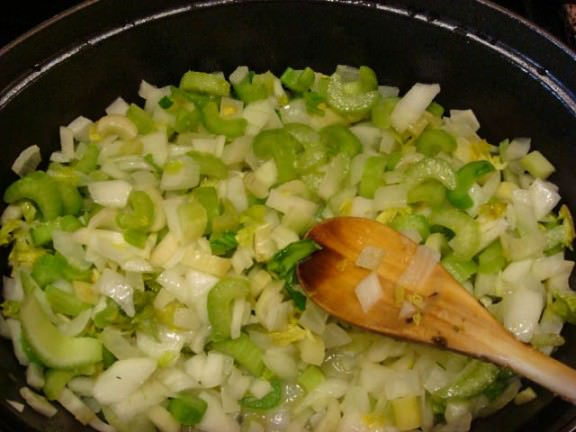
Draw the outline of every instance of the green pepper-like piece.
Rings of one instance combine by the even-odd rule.
[[[234,300],[247,296],[250,291],[249,284],[246,279],[235,277],[227,277],[220,280],[208,293],[207,304],[208,317],[212,327],[212,340],[216,342],[228,339],[230,338],[230,329],[232,318],[232,308]]]
[[[241,334],[237,339],[228,339],[216,342],[212,346],[214,349],[232,357],[239,364],[248,370],[253,376],[261,376],[265,365],[262,360],[262,350],[251,340],[249,336],[245,334]]]
[[[179,87],[183,90],[218,96],[228,96],[230,93],[230,85],[226,79],[220,74],[209,73],[194,71],[188,71],[182,76]]]
[[[296,70],[290,67],[288,67],[283,73],[280,78],[281,81],[284,86],[293,91],[298,93],[302,93],[308,90],[312,85],[314,83],[315,75],[314,71],[309,66],[302,70]]]
[[[458,208],[465,209],[472,207],[473,201],[469,194],[470,189],[476,180],[489,173],[495,170],[494,166],[489,162],[485,160],[481,160],[468,163],[459,169],[456,175],[457,185],[455,189],[448,192],[447,198],[453,206]]]
[[[39,209],[44,220],[48,221],[64,214],[64,207],[57,182],[45,172],[35,171],[21,178],[9,186],[4,193],[4,201],[9,204],[25,199],[32,201]]]
[[[201,109],[203,123],[207,130],[218,135],[223,135],[229,138],[235,138],[244,135],[247,124],[246,118],[223,118],[220,114],[217,106],[215,102],[209,102]]]
[[[449,133],[442,129],[425,129],[418,137],[415,142],[416,148],[419,152],[429,157],[434,156],[441,152],[448,154],[452,153],[456,149],[457,145],[456,139]]]

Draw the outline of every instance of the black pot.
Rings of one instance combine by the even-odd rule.
[[[449,108],[473,108],[482,125],[481,134],[493,143],[508,137],[531,136],[534,147],[543,151],[559,170],[553,175],[569,208],[576,210],[576,54],[529,23],[484,0],[415,0],[349,1],[345,0],[267,1],[218,0],[203,2],[179,0],[90,0],[38,28],[0,51],[0,136],[2,148],[0,183],[3,188],[16,178],[10,171],[11,163],[23,148],[34,143],[40,145],[45,157],[58,147],[58,125],[66,124],[80,114],[96,119],[116,96],[135,101],[138,84],[141,79],[160,85],[176,82],[187,69],[230,71],[243,63],[258,71],[271,70],[279,74],[287,66],[309,66],[330,73],[337,64],[370,65],[376,70],[381,81],[406,89],[416,81],[441,83],[440,103]],[[509,407],[491,417],[476,422],[473,431],[576,431],[576,408],[539,389],[540,398],[526,405]],[[24,383],[23,371],[15,362],[9,341],[0,341],[0,430],[19,431],[31,430],[58,431],[84,430],[64,411],[48,420],[28,409],[19,415],[6,403],[6,399],[18,400],[18,390]],[[566,328],[567,343],[556,356],[564,362],[576,366],[576,328]],[[0,258],[2,274],[7,274],[5,250]]]

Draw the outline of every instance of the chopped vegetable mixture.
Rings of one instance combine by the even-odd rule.
[[[0,333],[11,339],[17,360],[27,369],[27,385],[20,393],[28,406],[50,417],[62,406],[81,423],[100,431],[178,431],[190,427],[209,432],[242,431],[466,431],[474,418],[490,414],[509,403],[527,403],[538,395],[509,370],[438,349],[392,340],[339,322],[308,301],[295,276],[295,265],[318,249],[304,234],[321,219],[344,215],[373,218],[407,235],[433,256],[518,338],[549,354],[565,342],[560,333],[565,322],[576,323],[576,296],[567,282],[574,264],[563,256],[575,237],[572,218],[550,178],[555,168],[525,137],[490,143],[478,135],[480,124],[471,110],[447,110],[436,101],[441,85],[418,83],[401,95],[398,88],[378,84],[376,73],[369,67],[338,66],[332,74],[288,67],[280,76],[239,67],[230,74],[187,71],[178,85],[158,86],[141,82],[142,105],[116,99],[99,120],[79,117],[59,130],[61,146],[40,169],[40,148],[29,146],[12,165],[19,178],[4,191],[5,209],[1,217],[0,244],[9,247],[11,274],[4,276]],[[358,258],[358,265],[373,271],[384,252],[373,248]],[[375,285],[368,280],[359,289],[359,300],[369,309]],[[418,325],[419,304],[414,300],[401,311]]]

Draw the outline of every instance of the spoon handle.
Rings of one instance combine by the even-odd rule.
[[[569,402],[576,404],[576,370],[559,361],[540,352],[528,345],[524,344],[513,338],[494,338],[492,342],[493,353],[497,353],[492,356],[491,360],[502,365],[506,365],[513,370],[532,381],[541,385],[547,388]]]

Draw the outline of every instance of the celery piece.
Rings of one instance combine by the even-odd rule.
[[[307,112],[314,115],[323,116],[325,115],[325,111],[321,107],[326,101],[325,97],[319,93],[314,91],[306,91],[303,95]]]
[[[487,397],[489,401],[493,401],[497,399],[506,389],[509,385],[510,381],[515,375],[511,370],[504,368],[499,368],[498,373],[495,380],[488,385],[482,392],[483,395]]]
[[[212,221],[212,232],[235,231],[239,228],[240,224],[240,220],[238,212],[233,204],[227,199],[222,199],[222,210],[218,215],[213,216]]]
[[[488,386],[496,380],[500,372],[499,367],[493,364],[480,361],[481,360],[471,360],[454,380],[438,390],[433,392],[434,396],[445,399],[456,398],[468,398],[479,394],[486,390]]]
[[[132,121],[137,128],[140,134],[147,134],[152,132],[156,129],[154,121],[151,115],[146,111],[134,103],[130,104],[126,113],[127,118]]]
[[[215,102],[208,102],[202,109],[202,119],[204,125],[209,132],[219,135],[223,135],[229,138],[235,138],[243,135],[247,126],[247,121],[243,118],[226,118],[222,117]]]
[[[429,224],[427,220],[423,215],[417,214],[410,214],[406,215],[400,215],[395,218],[390,225],[394,229],[401,232],[412,231],[417,231],[422,239],[425,240],[430,234],[430,229]]]
[[[273,158],[277,169],[277,173],[278,183],[283,183],[297,178],[298,174],[296,168],[296,163],[297,155],[302,148],[302,144],[284,128],[272,129],[263,130],[254,137],[252,147],[255,155],[262,159]]]
[[[443,106],[435,101],[432,101],[425,111],[427,111],[436,117],[437,117],[441,118],[444,114],[445,110]]]
[[[128,325],[130,321],[128,317],[122,313],[117,303],[110,299],[107,299],[105,308],[95,313],[92,320],[96,328],[103,329],[111,325],[120,326],[120,327]]]
[[[35,354],[48,367],[64,369],[77,367],[100,362],[102,358],[102,345],[99,340],[87,337],[71,337],[63,335],[47,316],[35,295],[28,295],[22,306],[20,316],[23,332]]]
[[[64,214],[64,205],[61,198],[57,182],[44,172],[37,171],[29,174],[12,183],[4,192],[4,201],[9,204],[22,200],[28,199],[36,204],[42,215],[43,219],[48,221]]]
[[[281,382],[277,379],[272,379],[270,382],[272,389],[268,394],[263,397],[259,399],[252,396],[247,396],[240,400],[241,406],[248,409],[258,411],[266,411],[272,409],[276,407],[281,403],[282,399],[282,387]]]
[[[533,176],[541,179],[545,179],[551,175],[555,170],[554,165],[539,151],[536,150],[529,153],[523,157],[520,161],[521,166]]]
[[[425,129],[418,137],[415,141],[417,151],[429,157],[434,156],[441,152],[448,154],[450,154],[456,149],[457,145],[456,139],[449,133],[441,129]]]
[[[78,215],[82,209],[83,201],[82,197],[77,188],[74,186],[59,182],[56,183],[59,196],[62,203],[63,210],[63,214],[74,215]]]
[[[373,86],[365,73],[356,81],[346,83],[341,75],[338,71],[330,76],[327,89],[327,101],[328,105],[338,112],[344,114],[351,115],[357,118],[361,118],[370,112],[372,107],[378,98],[378,91],[374,89],[370,90],[365,89]]]
[[[163,96],[158,102],[158,104],[162,109],[167,110],[171,108],[174,104],[174,100],[168,96]]]
[[[489,162],[485,160],[480,160],[468,163],[459,169],[456,175],[456,188],[452,190],[448,191],[447,197],[451,204],[457,208],[466,209],[472,207],[473,203],[472,199],[469,195],[469,190],[475,182],[483,176],[495,170],[494,166]]]
[[[148,237],[148,233],[144,231],[138,229],[128,228],[122,232],[124,240],[128,243],[138,248],[143,249],[146,245]]]
[[[59,254],[54,255],[46,254],[37,259],[32,268],[32,276],[41,287],[44,287],[53,282],[60,279],[71,280],[82,280],[86,281],[90,280],[92,274],[90,270],[80,270],[70,265],[66,259]]]
[[[64,389],[70,380],[76,375],[75,371],[71,370],[55,369],[48,369],[45,374],[45,383],[43,387],[43,391],[47,398],[51,401],[57,400]]]
[[[204,94],[219,96],[228,96],[230,93],[230,85],[226,79],[221,74],[209,73],[194,71],[188,71],[181,77],[179,88],[187,91],[198,92]]]
[[[82,227],[81,222],[74,215],[65,215],[46,222],[39,222],[31,227],[30,232],[33,244],[37,246],[42,246],[52,241],[52,235],[55,230],[70,232],[74,231]]]
[[[421,408],[420,397],[415,395],[397,398],[391,401],[392,409],[394,416],[394,423],[398,431],[410,431],[418,429],[421,425],[422,421],[421,416]]]
[[[408,184],[415,185],[421,183],[422,181],[434,179],[443,184],[447,189],[452,190],[457,187],[457,180],[456,175],[448,162],[439,158],[424,158],[409,167],[406,172]]]
[[[374,125],[382,129],[387,129],[391,127],[391,123],[390,116],[400,98],[398,97],[387,97],[376,100],[378,101],[372,106],[371,112],[371,120]]]
[[[190,131],[195,131],[200,123],[200,112],[197,108],[192,109],[188,109],[184,107],[175,110],[175,119],[174,128],[175,132],[181,134]]]
[[[91,306],[79,300],[75,295],[62,290],[52,285],[47,285],[44,290],[48,302],[54,312],[74,317]]]
[[[238,83],[232,85],[235,93],[239,99],[246,103],[250,103],[259,100],[265,99],[270,95],[265,81],[258,78],[258,75],[255,75],[254,72],[250,72]]]
[[[549,305],[552,311],[565,321],[571,324],[576,324],[576,292],[568,291],[555,290],[550,293]]]
[[[311,365],[304,369],[297,379],[297,383],[304,388],[307,393],[309,393],[320,384],[325,381],[325,377],[323,372],[318,366]]]
[[[229,257],[233,255],[238,246],[238,242],[236,238],[236,232],[224,231],[226,232],[212,233],[209,240],[211,248],[213,254],[218,256]]]
[[[463,260],[459,258],[453,254],[449,254],[443,258],[441,262],[443,267],[459,282],[462,283],[466,281],[472,277],[478,270],[478,265],[472,260]]]
[[[298,93],[302,93],[308,90],[314,82],[315,76],[314,72],[309,66],[302,70],[296,70],[290,67],[288,67],[283,73],[280,78],[281,81],[284,86],[293,91]]]
[[[207,223],[206,232],[208,233],[212,232],[212,222],[215,217],[219,215],[220,211],[220,204],[217,191],[214,187],[208,186],[201,186],[192,190],[191,195],[206,209]]]
[[[78,160],[74,166],[76,170],[86,174],[96,170],[98,166],[98,158],[100,151],[98,145],[93,143],[88,143],[85,148],[82,157]]]
[[[501,243],[499,240],[496,240],[487,247],[479,254],[478,259],[478,271],[481,273],[496,273],[503,269],[507,263],[507,261],[504,255]]]
[[[372,156],[367,159],[364,165],[358,191],[362,197],[372,199],[376,190],[381,185],[382,175],[385,170],[387,162],[386,158],[380,155],[378,156]]]
[[[199,166],[200,175],[222,179],[226,178],[228,175],[228,168],[221,159],[211,154],[195,151],[191,151],[186,154],[194,159]]]
[[[349,128],[341,124],[334,124],[325,127],[320,130],[320,136],[327,150],[329,156],[333,156],[343,154],[352,157],[356,155],[362,151],[362,145],[359,139],[351,132]]]
[[[261,376],[264,369],[264,364],[262,360],[262,350],[251,340],[249,336],[243,333],[237,339],[228,339],[215,342],[212,346],[214,349],[232,357],[236,362],[250,372],[253,376]]]
[[[453,208],[442,208],[431,213],[429,221],[431,225],[439,225],[447,228],[455,234],[449,243],[458,258],[464,260],[470,259],[477,253],[480,243],[480,231],[478,222],[466,213],[460,210]]]
[[[208,317],[212,327],[212,340],[216,342],[228,339],[230,336],[230,329],[232,318],[232,308],[234,300],[247,296],[250,291],[249,284],[246,279],[235,277],[225,277],[218,282],[208,293],[207,304]]]
[[[146,192],[134,190],[130,192],[130,193],[126,207],[125,207],[119,211],[116,218],[116,222],[121,229],[132,229],[146,231],[151,227],[154,221],[155,207],[153,201]]]
[[[193,195],[189,195],[188,200],[178,206],[177,213],[181,228],[182,240],[188,242],[194,241],[201,237],[205,233],[208,222],[208,217],[206,209],[199,201],[195,199]]]
[[[198,396],[192,393],[187,392],[178,394],[178,396],[169,400],[167,408],[174,419],[184,426],[193,426],[200,422],[204,416],[208,406],[206,401],[205,401]]]
[[[445,201],[446,193],[446,189],[439,181],[432,179],[426,180],[416,185],[409,190],[407,194],[407,201],[409,204],[420,203],[420,202],[425,203],[432,207],[436,207],[440,205]]]
[[[20,311],[21,305],[20,301],[11,300],[7,300],[0,303],[0,307],[2,310],[2,315],[6,318],[18,318]]]

